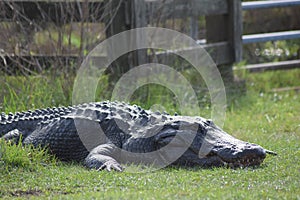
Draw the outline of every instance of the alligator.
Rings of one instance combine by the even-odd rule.
[[[145,110],[136,105],[132,105],[122,102],[105,101],[101,102],[85,103],[75,106],[40,109],[6,114],[2,113],[0,117],[0,135],[2,139],[33,146],[47,148],[49,152],[62,161],[71,161],[80,162],[90,169],[124,171],[124,164],[131,163],[162,166],[162,167],[170,165],[183,166],[218,167],[222,166],[237,167],[259,166],[265,158],[267,153],[272,154],[277,154],[258,145],[242,141],[233,137],[221,129],[211,120],[196,116],[183,116]]]

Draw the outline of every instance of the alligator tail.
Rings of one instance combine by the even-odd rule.
[[[66,114],[71,112],[72,111],[72,107],[59,107],[55,108],[38,109],[31,111],[31,110],[20,112],[4,114],[6,113],[0,113],[0,137],[1,137],[7,133],[15,129],[17,129],[22,132],[25,136],[27,135],[34,130],[41,121],[46,121]]]

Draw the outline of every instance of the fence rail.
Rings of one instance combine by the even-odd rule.
[[[244,35],[242,37],[243,44],[255,43],[273,41],[281,40],[300,39],[300,30],[293,30],[291,31],[286,31],[267,33],[260,33],[256,34]],[[274,1],[268,0],[270,1],[260,1],[242,2],[242,7],[243,11],[255,10],[262,9],[281,8],[286,7],[300,6],[300,0],[272,0]],[[251,72],[259,72],[269,70],[276,70],[300,68],[300,60],[294,60],[292,61],[286,61],[267,63],[254,64],[245,66],[241,69],[245,69]],[[234,69],[239,69],[235,67]]]
[[[274,70],[291,69],[300,68],[300,60],[294,60],[290,61],[285,61],[268,63],[254,64],[245,66],[242,68],[240,68],[234,67],[234,70],[247,70],[250,72],[260,72]]]
[[[285,40],[292,39],[296,39],[300,38],[300,30],[297,30],[293,31],[286,31],[270,33],[255,34],[247,35],[243,35],[242,39],[244,44],[252,43],[265,42],[270,41]]]
[[[280,0],[272,1],[268,0],[270,1],[259,1],[243,2],[242,5],[242,9],[245,10],[254,10],[261,9],[274,8],[285,7],[294,6],[298,6],[300,5],[300,1],[298,0]]]
[[[213,2],[210,0],[188,0],[190,1],[182,0],[163,0],[165,1],[159,0],[145,0],[146,6],[147,6],[147,10],[151,10],[150,14],[154,16],[160,15],[161,19],[166,20],[164,19],[173,18],[180,18],[188,16],[214,15],[217,15],[224,14],[228,13],[228,7],[229,7],[227,2],[223,0],[214,0]]]

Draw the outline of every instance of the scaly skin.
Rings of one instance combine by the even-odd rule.
[[[199,117],[173,116],[143,109],[137,106],[124,103],[106,102],[91,103],[70,107],[51,108],[5,115],[0,116],[0,136],[6,140],[11,140],[18,142],[21,135],[23,144],[46,147],[58,158],[62,160],[83,162],[89,168],[123,171],[120,163],[165,164],[208,167],[229,165],[233,167],[240,166],[244,167],[249,166],[260,165],[268,153],[274,153],[254,144],[239,140],[229,135],[215,125],[212,121]]]

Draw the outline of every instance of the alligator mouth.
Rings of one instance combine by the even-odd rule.
[[[213,167],[219,167],[240,168],[253,167],[258,166],[263,162],[265,158],[267,153],[275,155],[277,153],[266,150],[261,147],[257,145],[253,145],[252,148],[237,151],[225,149],[211,149],[208,154],[204,155],[199,154],[196,149],[190,148],[186,151],[184,155],[178,160],[178,164],[181,161],[188,160],[191,162],[186,162],[186,165],[192,166]]]
[[[193,163],[188,163],[186,164],[192,166],[196,166],[209,167],[207,168],[214,167],[226,167],[235,169],[238,168],[242,168],[259,166],[263,161],[265,157],[254,157],[256,156],[250,157],[252,156],[236,159],[238,160],[230,160],[232,161],[225,160],[220,157],[217,155],[211,155],[211,154],[204,157],[199,157],[196,159],[195,157],[192,162]],[[193,156],[188,156],[191,157]]]
[[[277,155],[277,153],[262,148],[258,146],[257,147],[256,149],[252,149],[253,153],[249,155],[237,158],[231,159],[225,159],[218,155],[216,152],[212,151],[207,155],[203,158],[201,158],[201,156],[198,157],[201,159],[207,159],[208,160],[207,164],[213,166],[223,166],[233,168],[239,168],[252,167],[259,166],[264,160],[266,156],[266,154]],[[217,165],[216,162],[220,162]]]
[[[220,161],[220,164],[208,165],[208,167],[216,166],[234,168],[242,168],[258,166],[262,163],[264,159],[262,158],[253,158],[241,159],[237,161],[229,162],[223,160],[219,157],[216,159]]]
[[[252,157],[253,158],[249,157],[251,158],[246,158],[240,159],[236,161],[232,162],[228,162],[224,161],[225,166],[227,166],[231,168],[241,168],[254,166],[258,166],[263,162],[264,158],[260,158]]]
[[[200,156],[195,152],[191,149],[189,149],[173,164],[177,165],[181,165],[193,167],[197,167],[198,166],[206,168],[217,167],[226,167],[235,169],[238,168],[242,168],[259,166],[263,161],[265,159],[266,155],[263,151],[260,155],[250,155],[238,158],[230,159],[226,158],[228,159],[223,158],[214,152],[211,152],[205,156]]]
[[[261,155],[257,156],[250,156],[241,158],[233,162],[225,162],[227,161],[223,162],[228,166],[232,168],[238,168],[245,167],[258,166],[263,162],[266,156],[266,154],[274,155],[278,155],[275,152],[264,149],[263,148],[263,153]]]

